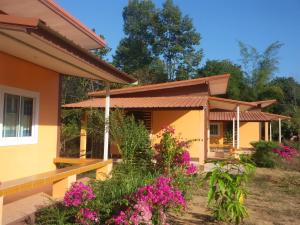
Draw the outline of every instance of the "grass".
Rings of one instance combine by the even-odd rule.
[[[262,225],[266,224],[275,225],[296,225],[300,224],[300,172],[280,169],[275,169],[257,168],[256,174],[248,186],[249,194],[246,203],[250,217],[245,220],[244,225]],[[207,225],[226,224],[214,221],[214,219],[206,208],[207,198],[207,186],[195,191],[192,201],[189,204],[187,211],[182,215],[171,215],[172,220],[172,224],[178,225],[201,224]]]

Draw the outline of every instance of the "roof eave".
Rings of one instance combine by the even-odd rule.
[[[19,17],[15,16],[5,15],[0,15],[0,26],[2,29],[13,30],[19,30],[29,34],[27,35],[34,34],[44,38],[77,56],[82,59],[106,72],[114,77],[115,82],[122,83],[131,83],[136,81],[135,79],[123,72],[117,69],[108,63],[98,58],[94,55],[73,42],[61,35],[57,32],[48,27],[44,22],[38,19],[34,18]],[[94,74],[95,79],[106,80],[102,77],[98,77]]]

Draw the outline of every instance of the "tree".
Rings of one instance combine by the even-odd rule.
[[[125,37],[121,40],[114,56],[114,64],[121,69],[133,75],[142,83],[153,83],[178,79],[188,79],[196,70],[202,57],[202,50],[196,48],[200,42],[200,35],[196,32],[191,19],[187,16],[182,16],[180,9],[169,0],[166,1],[162,9],[157,9],[152,1],[148,0],[131,0],[123,10],[124,28]]]
[[[278,109],[277,113],[290,112],[295,112],[300,105],[300,84],[292,77],[278,77],[276,78],[270,82],[270,85],[275,86],[281,89],[283,93],[283,97],[279,102],[278,107],[279,105],[280,109]]]
[[[163,4],[163,8],[159,11],[155,25],[156,36],[156,40],[154,48],[154,51],[157,56],[162,56],[166,65],[166,68],[169,80],[181,79],[183,78],[187,79],[196,72],[197,67],[202,59],[202,49],[198,49],[196,48],[200,43],[201,38],[199,33],[197,33],[193,25],[191,18],[187,16],[183,16],[178,6],[175,6],[172,0],[165,0],[167,1]]]
[[[105,45],[107,46],[101,47],[103,48],[93,49],[92,48],[91,53],[95,55],[101,59],[105,59],[104,60],[108,61],[108,59],[104,57],[112,50],[109,46]],[[100,34],[99,36],[104,40],[105,40],[105,37],[104,36]],[[96,32],[96,30],[94,29],[91,30],[94,32]]]
[[[229,74],[231,75],[229,81],[228,89],[226,95],[228,98],[235,99],[243,99],[243,91],[244,93],[246,88],[245,81],[243,74],[243,71],[241,70],[241,66],[238,65],[233,63],[229,60],[207,60],[205,65],[198,71],[198,76],[205,76],[203,77],[209,76],[225,74]]]
[[[244,43],[240,42],[239,43],[241,59],[243,70],[253,92],[252,94],[256,99],[259,98],[259,95],[267,84],[272,78],[274,74],[278,69],[279,60],[278,59],[278,53],[279,49],[284,45],[277,41],[271,44],[261,53],[255,48]]]
[[[153,23],[156,12],[155,6],[152,1],[148,1],[130,0],[127,6],[123,10],[123,17],[124,23],[123,28],[125,36],[120,42],[118,46],[115,54],[113,57],[113,61],[116,66],[121,69],[128,73],[132,74],[142,82],[148,83],[148,77],[151,81],[154,79],[147,76],[150,69],[151,64],[156,61],[156,60],[152,51],[152,47],[154,40],[154,32]],[[146,75],[140,72],[142,71],[146,72]]]

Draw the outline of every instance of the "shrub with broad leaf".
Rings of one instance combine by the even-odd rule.
[[[217,162],[214,169],[210,172],[207,173],[206,178],[209,182],[208,205],[212,211],[213,214],[217,220],[229,222],[233,222],[237,224],[241,223],[246,216],[248,216],[247,210],[244,204],[244,201],[247,196],[247,193],[245,185],[255,170],[255,166],[252,164],[234,160],[229,161]]]

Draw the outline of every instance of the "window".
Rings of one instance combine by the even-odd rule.
[[[14,145],[21,144],[32,144],[37,143],[37,125],[38,105],[39,95],[36,93],[23,90],[19,89],[0,86],[0,146]]]
[[[149,132],[151,132],[152,126],[151,127],[152,119],[152,113],[148,111],[130,111],[129,110],[128,115],[133,115],[137,121],[139,121],[143,122],[146,128]]]
[[[218,123],[210,123],[210,135],[213,136],[219,136],[220,134],[220,124]]]

